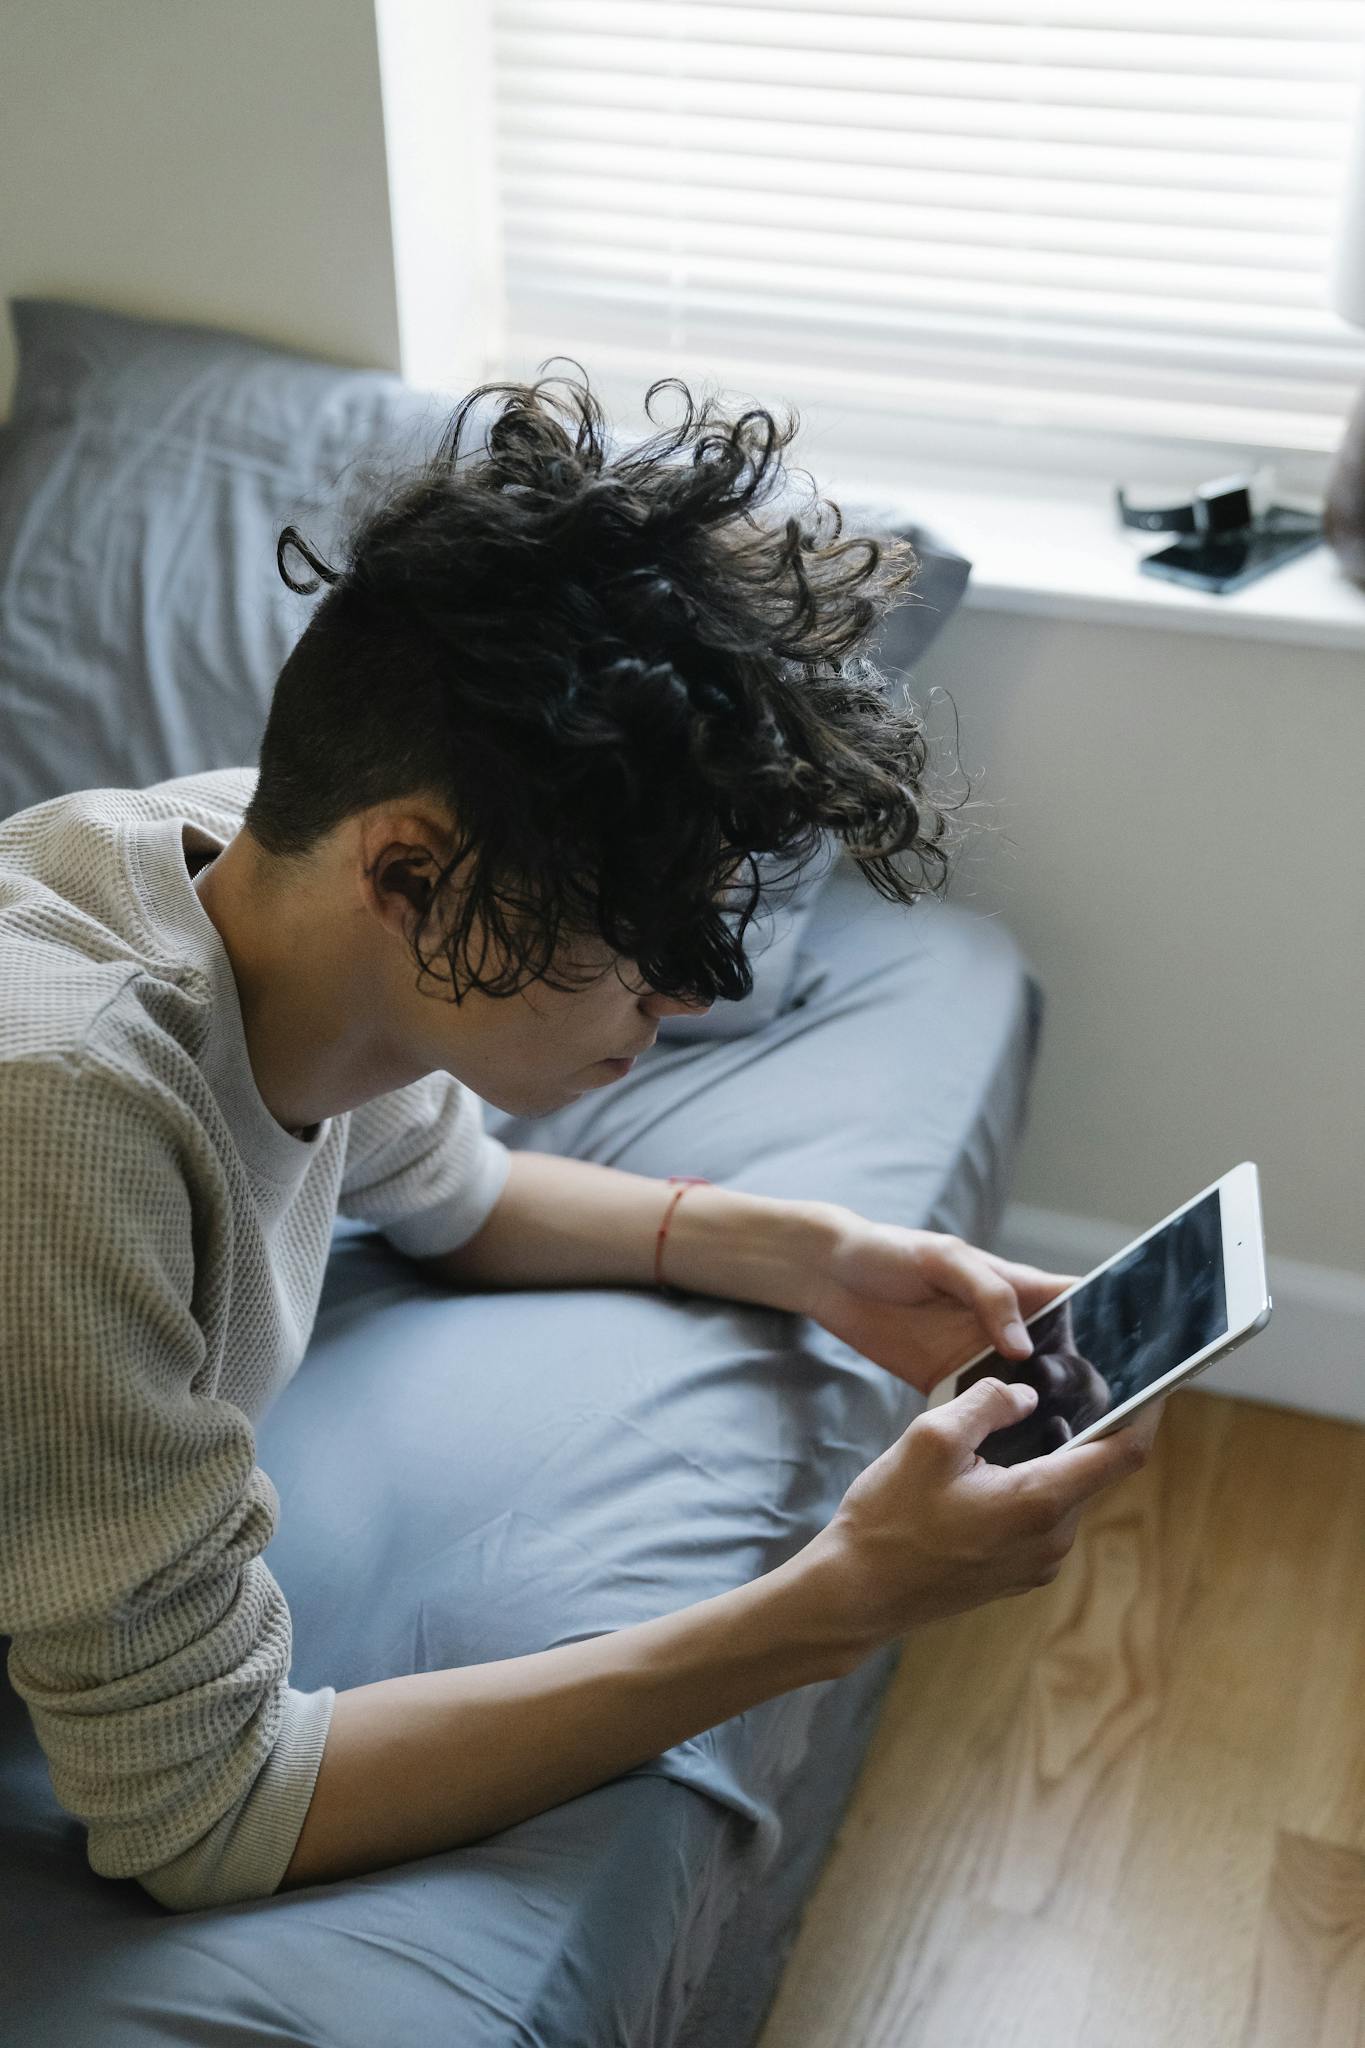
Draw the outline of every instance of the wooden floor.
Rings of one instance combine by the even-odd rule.
[[[1365,2048],[1365,1430],[1188,1389],[1169,1398],[1151,1462],[1087,1509],[1071,1556],[1052,1585],[937,1624],[909,1638],[852,1804],[807,1914],[759,2048]]]

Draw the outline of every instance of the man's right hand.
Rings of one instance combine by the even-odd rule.
[[[1146,1464],[1166,1397],[1144,1405],[1130,1424],[1101,1439],[1005,1468],[979,1458],[976,1447],[992,1432],[1018,1422],[1028,1413],[1031,1390],[986,1377],[952,1400],[915,1418],[901,1437],[853,1481],[832,1521],[792,1563],[809,1563],[831,1627],[845,1633],[854,1661],[918,1625],[1052,1582],[1073,1544],[1081,1510],[1093,1496]]]

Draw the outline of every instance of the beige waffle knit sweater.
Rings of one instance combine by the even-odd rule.
[[[271,1894],[283,1878],[309,1805],[336,1695],[330,1686],[309,1694],[290,1687],[291,1618],[263,1555],[279,1516],[278,1494],[255,1460],[254,1423],[294,1374],[311,1332],[336,1212],[370,1222],[414,1256],[457,1247],[478,1231],[503,1189],[509,1154],[483,1129],[477,1099],[442,1072],[292,1136],[271,1116],[254,1084],[230,960],[192,885],[187,853],[213,853],[238,830],[255,771],[233,770],[164,782],[144,791],[96,790],[42,804],[0,825],[0,1633],[11,1636],[8,1675],[29,1708],[59,1802],[87,1826],[90,1867],[108,1877],[135,1878],[162,1904],[184,1910]]]

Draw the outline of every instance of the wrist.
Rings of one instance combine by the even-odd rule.
[[[833,1204],[764,1197],[704,1184],[688,1187],[673,1209],[659,1266],[664,1285],[764,1305],[795,1313],[806,1314],[841,1231],[844,1212]]]
[[[881,1638],[851,1625],[848,1574],[838,1543],[826,1527],[792,1558],[753,1584],[753,1590],[768,1588],[771,1621],[778,1627],[790,1653],[813,1674],[802,1683],[846,1677],[880,1646]]]

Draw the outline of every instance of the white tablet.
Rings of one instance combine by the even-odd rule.
[[[986,1436],[977,1452],[986,1461],[1007,1466],[1106,1435],[1126,1422],[1138,1407],[1192,1377],[1266,1326],[1270,1318],[1258,1173],[1255,1164],[1244,1161],[1027,1320],[1035,1352],[1021,1361],[988,1349],[939,1383],[930,1395],[930,1407],[953,1399],[981,1377],[1028,1382],[1040,1393],[1036,1408],[1020,1422]]]

